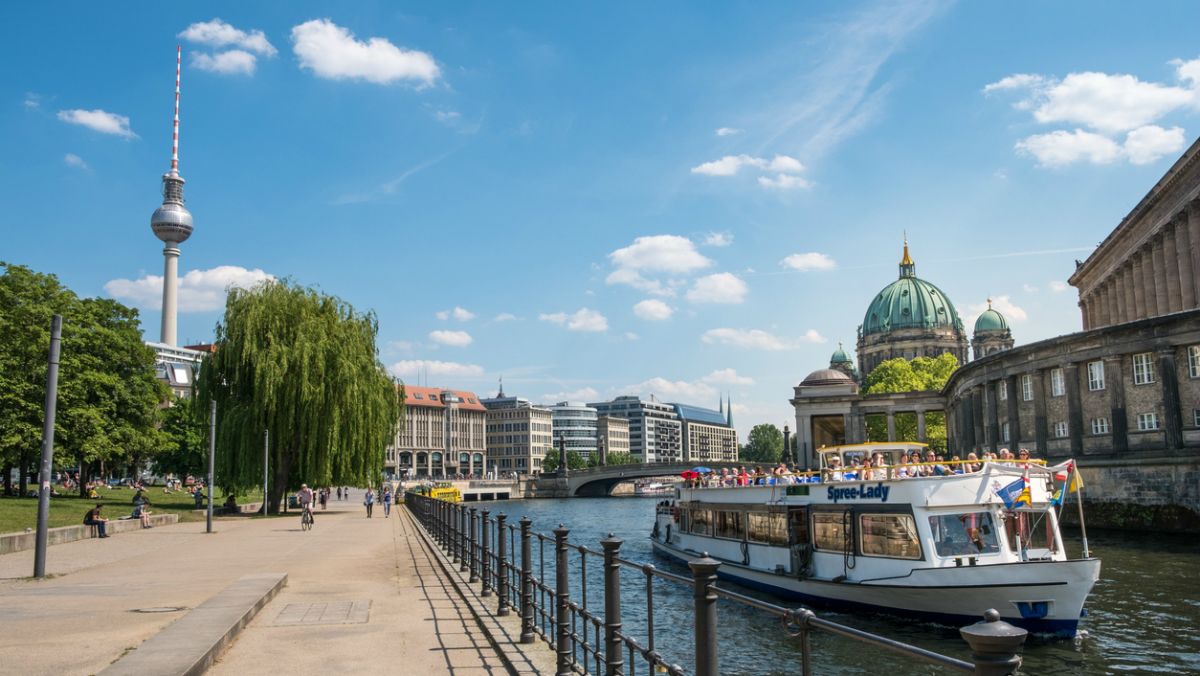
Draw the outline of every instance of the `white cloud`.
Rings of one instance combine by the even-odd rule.
[[[506,313],[501,313],[496,316],[493,321],[498,322],[514,321],[518,319],[515,314],[504,312]]]
[[[1022,287],[1025,292],[1030,293],[1037,293],[1039,290],[1037,286],[1028,283],[1024,283]]]
[[[1028,320],[1028,314],[1026,310],[1013,303],[1009,295],[1000,295],[990,299],[991,303],[991,307],[1002,315],[1010,322],[1022,322]],[[968,316],[977,318],[981,314],[989,307],[987,302],[968,304]]]
[[[749,377],[739,375],[735,369],[730,368],[716,370],[701,379],[705,382],[710,383],[730,385],[753,385],[755,381]]]
[[[544,403],[575,402],[590,402],[595,401],[600,397],[600,393],[595,389],[589,386],[574,390],[543,394],[539,399]]]
[[[715,130],[715,135],[719,137],[723,137],[742,133],[743,130],[737,128],[727,127],[720,127]]]
[[[1015,147],[1018,152],[1034,156],[1040,165],[1046,167],[1055,167],[1068,165],[1080,161],[1086,161],[1096,164],[1109,164],[1121,157],[1122,147],[1106,136],[1077,129],[1071,132],[1061,130],[1031,136],[1018,142]]]
[[[755,329],[716,328],[706,331],[701,337],[702,341],[709,344],[720,344],[753,349],[777,351],[794,349],[803,343],[820,344],[828,341],[815,330],[810,328],[800,338],[793,340],[786,340],[766,331]]]
[[[89,168],[86,162],[80,157],[72,153],[67,153],[64,157],[64,161],[68,166],[85,170]]]
[[[697,252],[694,243],[687,238],[675,235],[638,236],[631,245],[612,252],[608,256],[615,267],[635,270],[658,271],[672,273],[687,273],[710,266],[712,261]]]
[[[703,163],[691,169],[692,173],[714,176],[730,176],[735,175],[744,167],[753,167],[768,172],[799,173],[805,169],[802,163],[792,157],[784,155],[777,155],[769,160],[765,158],[743,154],[739,155],[728,155],[716,160]]]
[[[830,257],[825,254],[817,252],[809,252],[805,253],[798,253],[789,255],[780,262],[780,265],[800,271],[824,271],[836,268],[836,262]]]
[[[237,266],[219,266],[206,270],[191,270],[179,279],[178,302],[180,312],[206,312],[220,309],[224,304],[228,288],[235,286],[248,289],[265,280],[274,277],[260,269],[248,269]],[[111,280],[104,285],[105,291],[116,299],[129,302],[141,308],[152,310],[161,310],[163,277],[155,275],[148,275],[136,280],[120,279]]]
[[[1128,132],[1123,149],[1130,162],[1137,165],[1150,163],[1165,155],[1173,154],[1181,150],[1185,146],[1184,130],[1179,127],[1164,129],[1155,125],[1148,125]]]
[[[192,58],[192,65],[198,69],[221,74],[229,74],[252,75],[256,68],[256,56],[246,51],[234,49],[210,55],[206,53],[195,53]]]
[[[814,329],[809,329],[798,339],[800,343],[821,344],[828,342],[827,339]]]
[[[733,235],[728,232],[709,232],[704,238],[702,244],[706,246],[719,247],[725,247],[731,245],[734,239]]]
[[[42,97],[38,94],[32,92],[28,92],[23,100],[23,104],[25,108],[33,110],[40,109]]]
[[[633,332],[628,331],[623,334],[625,338],[630,341],[635,341],[640,339],[639,335]]]
[[[654,299],[647,299],[639,302],[633,306],[633,311],[636,316],[643,319],[653,321],[665,320],[670,318],[675,310],[662,301]]]
[[[269,57],[273,56],[278,52],[261,30],[242,31],[216,17],[210,21],[193,23],[177,35],[182,39],[215,48],[235,47]]]
[[[622,392],[634,394],[645,397],[652,395],[662,401],[679,401],[683,403],[695,403],[715,399],[717,395],[717,391],[713,386],[701,381],[673,381],[660,377],[655,377],[642,382],[622,388]]]
[[[465,331],[436,330],[429,333],[429,338],[436,343],[448,346],[457,347],[464,347],[470,345],[473,341],[472,337]]]
[[[389,352],[409,352],[415,349],[416,345],[409,341],[388,341],[384,347],[384,351]]]
[[[996,82],[991,83],[985,86],[983,90],[985,94],[997,91],[1003,91],[1032,88],[1041,88],[1047,83],[1047,79],[1043,76],[1035,74],[1016,74],[1007,76]]]
[[[373,37],[364,42],[357,40],[351,32],[327,19],[314,19],[292,28],[293,48],[302,68],[308,68],[319,77],[329,79],[357,79],[378,84],[388,84],[399,81],[409,81],[428,87],[440,78],[440,68],[432,57],[425,52],[397,47],[385,38]]]
[[[437,110],[434,114],[436,120],[444,124],[451,125],[455,124],[461,120],[461,113],[452,110],[448,111],[442,110]]]
[[[447,320],[451,318],[461,322],[465,322],[475,318],[475,314],[456,305],[452,310],[446,310],[435,313],[436,318],[440,320]]]
[[[692,287],[686,294],[687,299],[694,303],[708,303],[735,304],[743,302],[748,291],[748,287],[744,281],[732,273],[717,273],[696,279]]]
[[[92,110],[72,109],[59,111],[56,116],[61,121],[86,127],[101,133],[116,135],[127,139],[136,138],[136,134],[131,130],[129,117],[98,109]]]
[[[811,187],[811,183],[807,180],[801,177],[784,174],[777,174],[775,177],[763,176],[758,177],[757,181],[762,187],[783,190],[798,189],[802,189]]]
[[[573,314],[569,315],[563,312],[546,314],[539,314],[539,320],[560,325],[565,325],[568,330],[590,332],[602,332],[607,330],[608,326],[607,319],[599,312],[586,308],[582,308]]]
[[[411,377],[420,374],[427,374],[431,376],[460,377],[476,377],[484,375],[484,369],[479,365],[433,360],[402,360],[391,365],[389,369],[395,376],[404,377]]]
[[[1055,280],[1049,282],[1050,289],[1057,293],[1066,291],[1070,288],[1068,284],[1062,281]]]
[[[653,295],[666,296],[670,297],[675,295],[675,291],[665,285],[661,281],[644,278],[637,270],[626,268],[620,268],[610,273],[605,280],[608,285],[624,284],[636,289]]]

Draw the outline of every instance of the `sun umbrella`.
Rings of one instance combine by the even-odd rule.
[[[685,479],[696,479],[699,475],[697,472],[688,470],[681,473],[681,477]]]
[[[691,471],[698,473],[711,473],[714,471],[711,469],[706,467],[700,466],[701,467],[696,467]]]

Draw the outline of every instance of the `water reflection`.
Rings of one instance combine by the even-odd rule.
[[[1092,554],[1103,559],[1101,578],[1087,604],[1088,615],[1080,625],[1086,634],[1071,641],[1031,638],[1026,646],[1024,674],[1084,674],[1152,672],[1170,674],[1200,674],[1200,600],[1195,583],[1200,565],[1200,545],[1193,538],[1143,533],[1089,532]],[[686,575],[688,568],[653,555],[648,536],[653,524],[654,498],[578,498],[566,500],[504,501],[486,504],[494,512],[507,512],[511,523],[524,514],[533,519],[535,531],[548,533],[560,522],[571,528],[570,540],[600,552],[599,540],[610,532],[623,539],[622,558],[645,562]],[[735,675],[797,674],[799,667],[799,644],[787,635],[779,621],[754,610],[723,601],[718,605],[721,673]],[[864,645],[841,637],[813,633],[814,669],[819,674],[937,674],[949,671],[888,653],[864,650]],[[663,582],[655,582],[654,636],[656,647],[664,656],[690,670],[692,649],[691,590]],[[954,628],[883,616],[817,611],[822,617],[967,660],[970,653]],[[627,631],[646,638],[647,622],[643,579],[634,570],[623,574],[623,619]],[[602,608],[602,583],[598,559],[588,562],[588,607]],[[546,547],[547,575],[552,575],[552,548]],[[572,595],[579,595],[578,575],[573,575]],[[1077,534],[1067,531],[1063,538],[1077,543]],[[572,568],[579,566],[579,554],[571,555]]]

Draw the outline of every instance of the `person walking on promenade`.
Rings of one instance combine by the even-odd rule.
[[[339,487],[337,487],[337,500],[340,501],[342,500],[342,489],[339,485]]]
[[[375,500],[375,495],[373,489],[367,488],[364,500],[364,504],[366,508],[366,513],[368,518],[372,518],[373,507]]]
[[[390,511],[393,497],[390,485],[384,488],[382,496],[382,500],[385,516],[385,518],[390,518]]]
[[[108,519],[101,517],[101,511],[103,505],[98,503],[95,507],[87,512],[84,519],[84,525],[97,527],[99,538],[105,538],[109,537],[106,533],[106,526]]]
[[[319,493],[319,500],[321,507],[323,511],[327,509],[327,504],[329,496],[329,488],[322,488]]]

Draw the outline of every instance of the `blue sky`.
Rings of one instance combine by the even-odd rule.
[[[920,274],[947,292],[969,328],[990,295],[1009,318],[1018,344],[1080,329],[1075,292],[1063,284],[1071,271],[1155,183],[1200,131],[1200,43],[1194,38],[1200,7],[1190,3],[947,3],[451,3],[215,3],[3,5],[0,48],[0,259],[55,273],[80,294],[113,296],[142,309],[147,338],[158,337],[162,247],[147,227],[169,159],[175,44],[184,45],[180,167],[196,232],[182,247],[180,341],[206,342],[219,318],[225,287],[271,275],[317,286],[379,316],[382,360],[411,383],[424,371],[430,384],[492,392],[501,375],[507,392],[543,401],[639,394],[715,407],[720,394],[732,395],[738,427],[789,421],[791,387],[826,362],[840,340],[850,349],[871,296],[895,278],[905,230]]]

